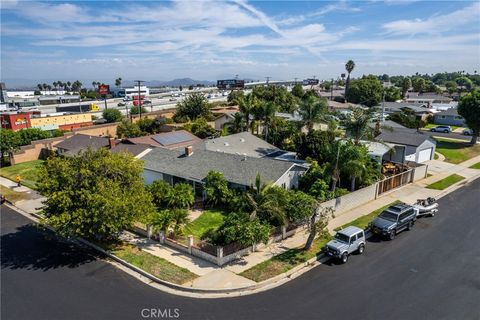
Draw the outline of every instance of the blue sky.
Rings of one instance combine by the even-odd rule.
[[[108,81],[120,76],[124,79],[166,80],[183,77],[211,80],[238,75],[242,78],[260,79],[267,75],[277,79],[289,79],[315,76],[322,79],[336,78],[343,72],[346,60],[353,59],[357,65],[354,76],[370,73],[379,74],[408,74],[463,70],[471,72],[480,67],[480,1],[414,1],[410,0],[364,1],[252,1],[240,0],[228,2],[200,1],[150,1],[67,2],[7,1],[1,0],[1,79],[14,83],[26,79]]]

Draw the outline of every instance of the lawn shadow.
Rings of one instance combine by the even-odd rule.
[[[17,228],[16,232],[5,234],[1,236],[1,269],[17,269],[38,270],[47,271],[51,269],[62,268],[75,268],[81,265],[91,262],[102,256],[92,249],[81,246],[56,235],[51,231],[47,230],[43,230],[33,224],[29,224]]]

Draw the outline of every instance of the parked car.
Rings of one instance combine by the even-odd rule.
[[[173,97],[169,98],[169,101],[177,101],[177,99]]]
[[[117,105],[117,106],[122,107],[122,106],[126,106],[126,103],[124,102],[119,102]]]
[[[327,254],[338,259],[343,263],[346,263],[350,254],[354,252],[363,253],[365,249],[365,235],[364,230],[354,226],[350,226],[337,232],[333,240],[329,241],[326,245],[325,250]]]
[[[413,226],[415,222],[418,213],[418,209],[413,207],[413,206],[402,203],[395,205],[391,206],[385,210],[376,218],[372,221],[369,225],[370,230],[375,234],[385,236],[391,240],[393,240],[398,233],[404,230],[410,230]]]
[[[434,132],[439,132],[448,133],[452,132],[452,130],[450,126],[442,125],[434,127],[429,131]]]
[[[465,129],[464,129],[462,133],[464,134],[462,135],[471,135],[473,134],[473,130],[468,128],[467,128]]]

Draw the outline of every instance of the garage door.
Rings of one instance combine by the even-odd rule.
[[[433,149],[434,148],[430,148],[422,150],[421,150],[418,155],[418,161],[416,162],[421,163],[430,160],[432,155]]]

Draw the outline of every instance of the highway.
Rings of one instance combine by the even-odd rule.
[[[345,266],[330,261],[275,289],[242,297],[218,299],[195,299],[171,295],[148,286],[105,262],[92,251],[79,247],[48,232],[38,229],[24,217],[9,208],[1,207],[1,319],[29,319],[145,319],[151,309],[169,311],[179,319],[246,319],[304,320],[333,319],[428,319],[480,319],[480,217],[478,210],[478,195],[480,191],[480,178],[439,200],[440,212],[433,218],[421,218],[412,231],[401,232],[393,242],[371,237],[363,256],[353,255]]]

